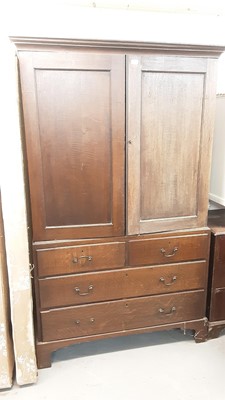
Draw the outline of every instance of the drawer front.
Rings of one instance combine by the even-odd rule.
[[[147,298],[143,298],[136,300],[135,299],[127,302],[126,325],[126,329],[130,329],[143,327],[153,325],[159,325],[183,321],[192,320],[204,317],[205,313],[205,294],[203,290],[198,292],[187,292],[168,295],[154,296]]]
[[[41,312],[41,317],[43,333],[43,341],[48,341],[106,333],[158,325],[170,324],[172,323],[203,318],[205,310],[205,296],[204,291],[198,291],[196,292],[188,292],[156,296],[115,301],[97,304],[78,306]]]
[[[125,243],[121,242],[113,242],[115,243],[93,244],[60,248],[42,249],[38,249],[37,251],[38,273],[40,277],[53,275],[70,274],[89,271],[102,270],[116,268],[122,268],[125,264]]]
[[[100,333],[104,333],[116,331],[120,331],[125,329],[124,322],[122,317],[125,305],[123,300],[117,302],[112,302],[73,307],[46,311],[41,312],[41,318],[43,341],[47,341],[92,335]]]
[[[197,235],[170,237],[154,239],[135,240],[129,242],[129,265],[140,265],[161,264],[175,262],[194,260],[204,259],[208,257],[209,239],[209,234],[203,234],[201,235]]]
[[[218,236],[216,239],[217,244],[216,245],[218,249],[217,256],[217,262],[223,264],[225,268],[225,235],[220,235],[222,236]]]
[[[215,244],[214,261],[213,266],[214,270],[213,271],[213,288],[218,288],[225,287],[225,235],[221,236],[217,236],[215,239]]]
[[[225,287],[224,287],[222,288],[221,288],[213,290],[212,295],[210,310],[210,319],[209,317],[210,322],[216,321],[225,320]]]
[[[188,290],[203,289],[206,284],[206,279],[207,265],[206,261],[201,261],[197,262],[171,264],[167,266],[160,266],[131,268],[115,271],[107,271],[99,273],[95,273],[79,274],[71,276],[39,279],[39,283],[41,308],[59,307],[80,304],[125,298],[143,296],[155,294],[168,293]]]

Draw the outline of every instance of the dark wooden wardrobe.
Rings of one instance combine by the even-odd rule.
[[[208,190],[215,100],[216,62],[223,49],[219,47],[147,43],[18,38],[11,38],[16,45],[19,62],[29,180],[30,201],[32,217],[32,235],[37,331],[37,355],[39,368],[51,366],[51,352],[74,343],[117,336],[177,328],[195,330],[195,341],[204,341],[207,332],[206,307],[209,243],[210,235],[207,226]]]

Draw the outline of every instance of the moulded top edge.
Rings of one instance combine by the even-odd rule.
[[[33,50],[40,49],[40,47],[49,47],[47,48],[61,47],[65,49],[74,48],[87,48],[120,50],[151,51],[162,51],[174,53],[183,53],[205,55],[215,57],[219,57],[221,53],[225,51],[225,46],[192,44],[169,43],[128,41],[97,40],[57,38],[33,37],[26,37],[10,36],[10,40],[14,43],[18,50]]]

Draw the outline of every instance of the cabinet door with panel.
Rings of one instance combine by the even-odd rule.
[[[187,228],[194,228],[206,225],[208,202],[208,193],[210,146],[215,96],[215,80],[213,72],[215,61],[205,58],[177,57],[173,56],[151,55],[136,56],[130,55],[128,59],[127,71],[128,75],[127,93],[128,153],[128,185],[127,189],[128,199],[127,228],[128,234],[135,234]]]
[[[20,52],[20,65],[28,163],[32,215],[33,219],[33,240],[69,239],[80,237],[104,237],[124,234],[124,163],[125,119],[125,56],[77,52],[36,52],[32,53]]]

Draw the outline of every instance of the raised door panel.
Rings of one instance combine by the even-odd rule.
[[[76,52],[60,53],[47,53],[20,53],[20,63],[23,104],[25,119],[26,142],[28,153],[28,167],[29,171],[34,240],[55,239],[68,239],[78,237],[100,237],[124,234],[124,156],[125,80],[125,63],[124,56],[116,55],[101,55]]]
[[[127,230],[129,234],[142,233],[158,231],[200,227],[206,225],[208,202],[208,189],[211,142],[211,137],[215,92],[215,82],[212,76],[214,61],[201,58],[187,58],[156,56],[144,56],[140,57],[128,56],[128,88],[127,92],[128,102],[128,222]]]

